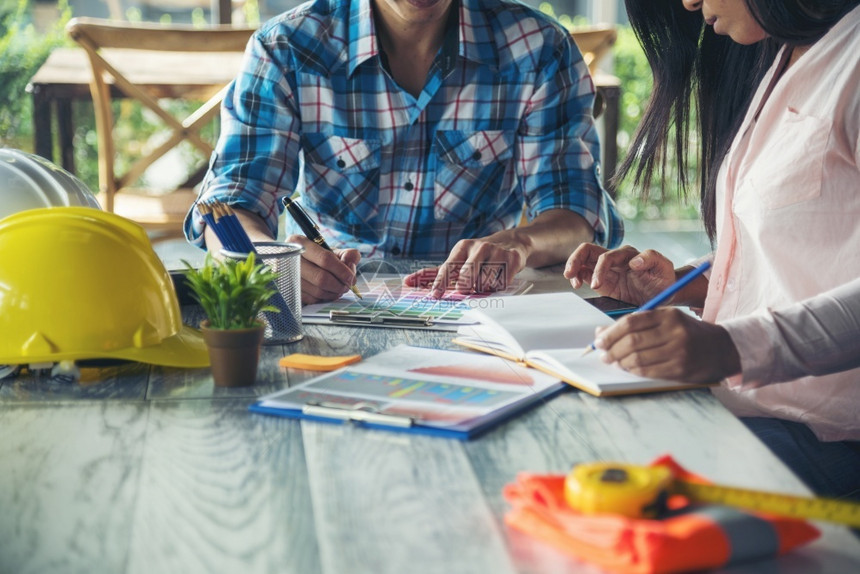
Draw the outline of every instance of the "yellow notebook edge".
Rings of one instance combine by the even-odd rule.
[[[720,383],[705,384],[679,383],[668,381],[663,384],[652,387],[620,390],[614,391],[604,391],[563,376],[541,364],[529,362],[525,357],[518,357],[500,350],[484,346],[455,337],[451,342],[473,350],[494,355],[527,367],[540,371],[593,396],[598,397],[633,395],[646,393],[680,391],[711,387]]]
[[[493,355],[512,361],[520,365],[538,370],[558,379],[582,391],[597,397],[607,396],[607,394],[578,382],[561,376],[557,373],[551,371],[543,366],[539,366],[529,363],[525,357],[519,357],[494,348],[486,347],[458,338],[454,338],[452,342],[476,351]]]

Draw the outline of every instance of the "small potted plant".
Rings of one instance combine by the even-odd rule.
[[[192,292],[192,296],[201,306],[207,317],[201,324],[201,330],[209,351],[214,382],[218,386],[240,386],[254,384],[265,327],[257,318],[260,312],[278,312],[277,308],[268,304],[270,298],[276,293],[275,280],[278,275],[263,263],[257,263],[254,253],[250,253],[246,259],[231,259],[217,260],[208,253],[201,269],[195,269],[186,261],[185,280]]]

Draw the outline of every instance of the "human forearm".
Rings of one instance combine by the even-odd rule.
[[[696,309],[701,309],[704,305],[707,294],[709,281],[706,277],[700,276],[691,282],[675,294],[671,301],[671,305],[682,306],[687,306]],[[684,266],[675,270],[675,277],[676,281],[692,270],[695,266]]]
[[[487,237],[486,240],[501,244],[517,245],[524,257],[525,266],[536,268],[563,262],[579,244],[592,241],[594,237],[594,231],[585,219],[577,213],[564,209],[553,209],[540,214],[528,225],[498,232]]]
[[[403,279],[407,285],[429,287],[431,297],[441,297],[445,290],[454,288],[462,292],[486,292],[501,289],[510,284],[516,274],[526,266],[539,267],[564,261],[569,250],[582,242],[590,240],[594,233],[584,218],[571,211],[556,209],[545,212],[534,219],[531,225],[498,232],[482,238],[459,240],[446,261],[438,268],[420,270]],[[497,279],[488,283],[485,279],[484,269],[492,269]],[[498,275],[499,268],[503,274]]]
[[[730,334],[741,357],[744,385],[757,386],[794,379],[802,376],[827,374],[860,366],[860,278],[846,284],[783,309],[771,311],[765,314],[738,318],[721,323]]]

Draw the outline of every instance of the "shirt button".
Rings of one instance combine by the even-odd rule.
[[[726,289],[730,292],[734,292],[736,288],[736,283],[734,279],[729,279],[726,284]]]
[[[412,182],[406,182],[404,185],[404,189],[407,191],[412,191],[414,188],[414,186]]]
[[[394,246],[391,251],[392,254],[396,256],[400,254],[401,252],[400,248],[398,246]]]
[[[481,159],[482,155],[480,151],[475,151],[472,155],[472,159],[475,161],[477,161]]]
[[[343,168],[346,166],[346,162],[342,159],[338,159],[336,163],[337,167],[342,168]]]

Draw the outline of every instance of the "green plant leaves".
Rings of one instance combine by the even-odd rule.
[[[245,260],[227,259],[218,261],[209,253],[206,258],[202,267],[196,270],[186,260],[185,281],[192,291],[193,297],[203,308],[213,329],[241,329],[253,327],[260,312],[278,312],[277,308],[268,304],[269,299],[277,292],[275,284],[278,275],[263,263],[257,263],[255,255],[251,252]]]
[[[0,3],[0,145],[24,149],[32,136],[32,100],[25,90],[27,84],[55,47],[63,45],[66,41],[64,27],[71,15],[67,0],[57,2],[58,20],[41,34],[31,22],[29,0],[10,0]]]

